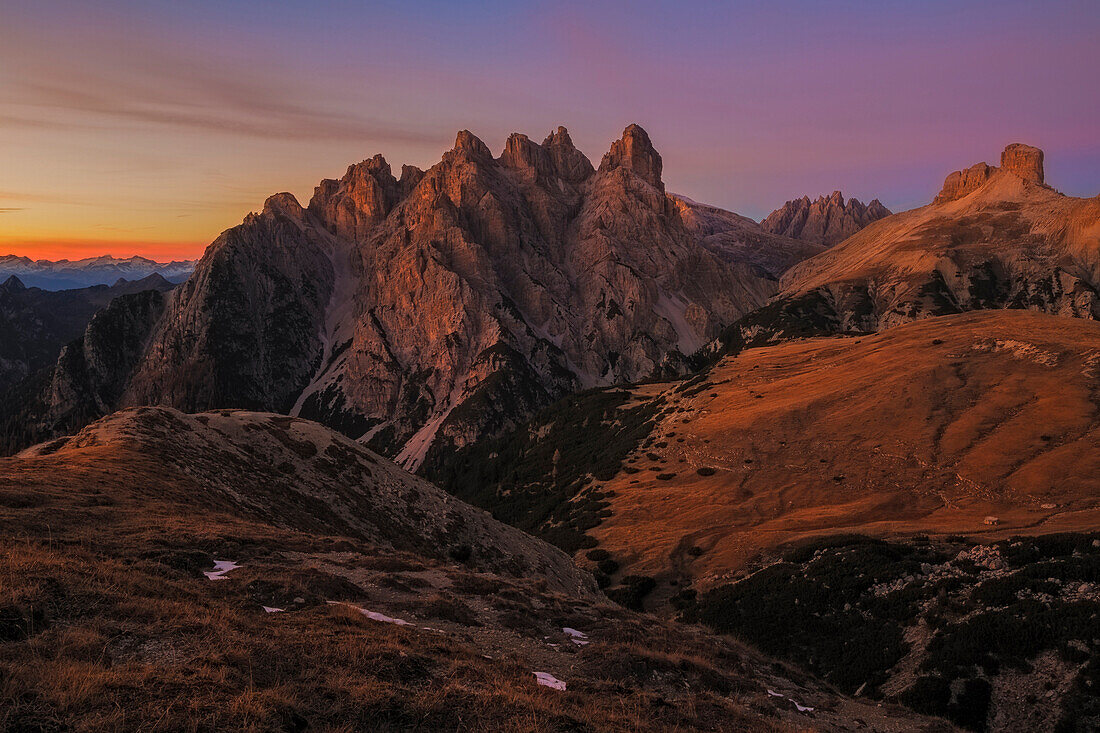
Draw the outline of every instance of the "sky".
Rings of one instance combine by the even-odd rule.
[[[1045,149],[1047,181],[1069,195],[1100,194],[1100,3],[1094,0],[1051,1],[716,2],[486,1],[286,2],[279,0],[103,0],[79,2],[0,0],[0,252],[47,258],[139,254],[159,259],[198,257],[208,243],[275,192],[290,191],[306,203],[319,179],[340,177],[348,165],[381,152],[397,172],[403,162],[427,168],[452,146],[458,129],[471,129],[498,155],[509,132],[520,131],[538,141],[560,124],[595,163],[630,122],[643,125],[662,155],[667,189],[759,219],[788,199],[840,190],[865,202],[876,197],[896,212],[928,203],[949,172],[983,160],[995,164],[1005,144],[1023,141]]]

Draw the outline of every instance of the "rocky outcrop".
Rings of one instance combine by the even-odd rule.
[[[949,202],[963,197],[985,185],[998,169],[982,162],[960,171],[955,171],[948,175],[940,192],[935,198],[933,203],[939,204]]]
[[[1001,168],[1016,175],[1026,181],[1040,184],[1044,184],[1043,151],[1037,148],[1020,143],[1013,143],[1006,147],[1001,156]]]
[[[173,295],[152,333],[117,405],[163,404],[189,411],[226,407],[283,411],[323,421],[412,467],[443,460],[460,445],[511,428],[535,410],[575,390],[685,371],[694,353],[776,291],[778,274],[798,255],[784,252],[768,270],[758,265],[770,245],[786,248],[793,240],[774,238],[744,242],[765,233],[741,228],[717,208],[703,217],[664,192],[661,157],[643,128],[631,124],[595,169],[560,127],[538,144],[520,133],[510,136],[499,159],[469,130],[458,133],[454,147],[426,172],[405,165],[398,181],[381,155],[350,167],[342,180],[323,180],[304,209],[290,194],[280,194],[214,241],[188,281]]]
[[[380,154],[372,158],[349,167],[344,177],[339,180],[325,179],[316,187],[314,196],[309,205],[311,213],[326,224],[332,234],[354,240],[367,236],[371,229],[386,217],[399,197],[400,183],[393,177],[390,167]],[[402,172],[402,180],[416,175],[416,169]]]
[[[818,198],[813,202],[807,197],[786,202],[783,206],[771,213],[761,224],[765,231],[801,240],[831,246],[837,244],[871,223],[892,213],[876,199],[865,205],[857,199],[851,198],[846,202],[840,191],[834,191],[830,196]]]
[[[190,412],[218,406],[288,411],[307,382],[319,355],[321,340],[319,330],[336,282],[331,257],[335,239],[326,230],[363,220],[344,216],[345,207],[335,206],[337,217],[321,226],[318,219],[308,214],[289,193],[269,197],[261,213],[249,215],[242,224],[225,232],[211,245],[190,279],[178,288],[157,326],[119,404],[167,404]]]
[[[932,203],[944,203],[956,200],[968,195],[982,187],[999,171],[1004,171],[1030,183],[1044,185],[1043,153],[1040,149],[1020,143],[1014,143],[1007,146],[1001,154],[1001,168],[982,163],[976,164],[967,169],[953,172],[946,178],[942,189]]]
[[[641,127],[633,124],[626,128],[622,137],[613,143],[610,150],[603,158],[598,172],[606,174],[619,168],[627,169],[642,180],[660,190],[664,190],[662,178],[662,159],[653,146],[647,133]]]
[[[780,297],[741,323],[740,336],[749,342],[826,333],[875,331],[926,317],[986,309],[1028,309],[1069,317],[1100,319],[1100,198],[1082,199],[1062,195],[1044,184],[1041,150],[1016,143],[1005,150],[1000,168],[979,164],[951,174],[933,204],[876,221],[841,244],[792,267],[783,276]]]
[[[163,313],[166,296],[157,289],[118,296],[93,316],[81,336],[62,348],[55,365],[40,370],[0,398],[0,441],[9,450],[72,432],[110,412],[121,398],[148,342],[149,335]]]

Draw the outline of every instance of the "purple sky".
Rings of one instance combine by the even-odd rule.
[[[759,219],[789,198],[839,190],[866,201],[876,196],[895,211],[929,202],[948,172],[984,160],[995,164],[1003,145],[1020,140],[1045,149],[1048,182],[1069,194],[1100,194],[1100,4],[1093,0],[1074,2],[580,2],[207,2],[37,2],[0,12],[0,250],[35,256],[88,253],[192,255],[273,192],[289,189],[305,201],[320,178],[340,176],[348,164],[382,151],[393,166],[434,164],[462,127],[476,132],[497,154],[512,130],[539,139],[560,123],[595,163],[630,121],[644,125],[664,157],[667,188]]]

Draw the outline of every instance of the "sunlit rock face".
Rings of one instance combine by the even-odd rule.
[[[1065,196],[1044,183],[1042,150],[1022,144],[1011,144],[1003,151],[1000,168],[981,163],[950,174],[933,204],[880,219],[834,247],[785,271],[779,297],[743,324],[740,330],[747,340],[773,340],[818,333],[869,332],[928,317],[984,309],[1029,309],[1062,316],[1092,319],[1100,318],[1100,197],[1084,199]]]
[[[164,404],[190,411],[227,407],[284,411],[325,422],[415,468],[477,438],[507,430],[534,411],[576,390],[686,371],[691,355],[775,292],[783,269],[815,251],[790,238],[770,235],[748,219],[665,194],[661,158],[644,129],[631,124],[596,167],[574,146],[567,130],[559,126],[540,144],[517,132],[508,139],[499,158],[469,130],[458,133],[454,147],[426,172],[405,165],[398,180],[381,155],[351,166],[340,180],[323,180],[305,208],[288,193],[270,197],[263,210],[220,236],[150,328],[117,405]]]
[[[806,197],[789,201],[766,217],[761,225],[766,231],[828,246],[837,244],[871,223],[892,213],[876,199],[865,205],[857,199],[851,198],[846,202],[840,191],[834,191],[829,197],[822,196],[812,202]]]

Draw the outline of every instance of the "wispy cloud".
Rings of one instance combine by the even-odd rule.
[[[319,94],[320,82],[271,65],[270,60],[257,59],[252,66],[220,63],[215,59],[197,57],[193,51],[133,38],[115,38],[105,54],[102,41],[88,52],[94,55],[84,67],[58,62],[52,54],[44,55],[28,48],[18,67],[7,74],[6,91],[0,99],[6,108],[0,116],[0,129],[6,126],[54,129],[117,129],[119,125],[158,126],[267,139],[304,140],[372,140],[415,144],[438,143],[440,135],[406,119],[390,122],[352,107],[342,108],[332,94]]]
[[[7,213],[16,212],[25,210],[24,208],[14,207],[0,207],[0,214]]]

